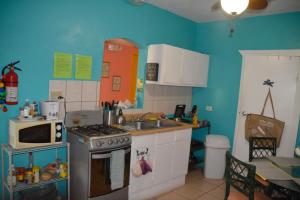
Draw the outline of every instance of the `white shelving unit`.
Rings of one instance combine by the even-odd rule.
[[[10,146],[11,145],[6,144],[2,144],[2,199],[5,199],[5,194],[7,190],[9,194],[9,199],[12,200],[14,199],[14,193],[17,192],[32,188],[37,187],[44,185],[53,183],[57,183],[61,181],[67,181],[67,192],[68,200],[70,200],[70,161],[70,151],[69,149],[70,145],[68,142],[64,142],[60,144],[51,145],[40,147],[21,149],[15,149]],[[10,167],[13,163],[13,157],[16,155],[22,154],[26,154],[30,152],[35,152],[51,150],[56,149],[56,158],[57,156],[57,150],[61,148],[67,148],[67,153],[66,157],[68,165],[68,176],[65,178],[61,178],[59,177],[53,178],[47,181],[42,181],[41,179],[39,183],[32,184],[28,184],[17,182],[16,186],[7,183],[7,176],[5,176],[5,161],[4,157],[5,153],[7,154],[8,158],[8,169],[11,170],[11,167]],[[8,174],[12,174],[10,170]]]

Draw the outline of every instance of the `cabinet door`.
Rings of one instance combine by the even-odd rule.
[[[131,193],[138,192],[138,191],[152,186],[153,184],[153,172],[150,172],[144,175],[137,177],[136,178],[133,174],[133,170],[136,166],[138,161],[137,151],[140,151],[139,152],[148,150],[148,154],[145,159],[150,160],[153,164],[153,160],[155,156],[155,146],[154,148],[155,142],[155,135],[148,135],[144,136],[140,136],[132,137],[131,152],[131,162],[130,166],[131,170],[130,171],[130,191]]]
[[[198,80],[196,86],[206,87],[207,86],[208,76],[209,59],[209,56],[204,54],[198,53],[199,70],[200,71]]]
[[[160,183],[166,181],[170,179],[172,174],[171,173],[172,158],[172,154],[174,143],[167,143],[169,144],[157,145],[156,144],[155,151],[158,152],[155,156],[154,164],[153,168],[154,174],[154,182],[156,183]]]
[[[187,174],[188,168],[189,157],[190,147],[190,141],[184,140],[182,141],[176,141],[174,147],[172,163],[172,176],[173,178],[178,177],[178,176]]]
[[[166,45],[164,45],[163,48],[162,62],[162,66],[163,84],[178,85],[180,85],[181,73],[181,67],[182,53],[182,49],[179,48]]]
[[[192,86],[201,86],[206,87],[207,83],[208,63],[208,56],[204,54],[197,53],[192,51],[185,50],[183,51],[182,64],[182,76],[181,80],[183,85]]]

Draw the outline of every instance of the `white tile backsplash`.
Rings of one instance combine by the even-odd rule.
[[[50,80],[49,83],[49,100],[58,100],[56,99],[52,99],[51,97],[51,93],[54,92],[60,92],[63,97],[67,96],[66,95],[66,80]],[[58,101],[62,102],[65,100],[62,99]]]
[[[97,81],[82,81],[82,96],[81,100],[84,102],[96,102],[97,100]]]
[[[163,112],[167,114],[173,114],[175,110],[176,105],[179,104],[186,104],[186,111],[192,110],[191,109],[192,91],[191,87],[166,86],[162,85],[146,85],[144,91],[144,107],[143,112]]]
[[[153,100],[155,95],[154,94],[154,85],[145,85],[144,92],[144,99],[151,100]]]
[[[152,100],[147,100],[145,98],[144,102],[144,105],[143,112],[153,112],[153,105],[154,101]]]
[[[124,110],[125,114],[133,113],[152,112],[163,112],[167,114],[173,114],[175,110],[176,104],[186,104],[186,111],[191,110],[192,90],[191,86],[190,87],[166,86],[158,85],[145,85],[144,92],[144,109],[132,109]],[[99,108],[100,84],[102,83],[99,81],[91,81],[69,80],[49,80],[49,99],[50,97],[51,91],[61,91],[63,95],[66,99],[66,108],[67,112],[73,111],[86,110],[98,110]],[[63,118],[64,114],[64,108],[63,103],[60,103],[60,117]]]
[[[67,102],[66,105],[66,110],[67,112],[74,111],[78,111],[82,110],[82,102]]]
[[[49,80],[49,100],[51,97],[51,91],[60,92],[65,99],[60,101],[60,113],[59,115],[60,119],[64,119],[64,101],[66,101],[66,108],[67,112],[71,111],[90,110],[99,110],[99,106],[100,86],[100,81],[90,81],[70,80]]]
[[[66,101],[69,102],[78,102],[82,101],[82,81],[73,80],[69,80],[67,81],[66,92]]]
[[[99,105],[100,93],[100,86],[101,82],[100,81],[96,81],[97,86],[96,91],[96,97],[97,105]]]
[[[92,102],[82,102],[82,110],[96,110],[96,104],[97,106],[96,101]]]

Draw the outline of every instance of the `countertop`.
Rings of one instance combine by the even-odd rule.
[[[128,131],[131,136],[140,136],[152,134],[159,134],[161,133],[173,131],[185,129],[191,129],[193,127],[192,124],[189,124],[181,122],[175,122],[181,125],[180,126],[168,127],[161,128],[157,128],[145,130],[130,130]],[[121,128],[122,128],[122,125],[116,125],[116,127]]]

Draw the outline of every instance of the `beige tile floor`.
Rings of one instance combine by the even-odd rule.
[[[225,187],[225,182],[222,178],[221,180],[209,179],[205,178],[201,169],[193,169],[191,170],[190,170],[186,178],[186,184],[168,193],[164,194],[152,199],[153,200],[222,200],[224,199]]]

